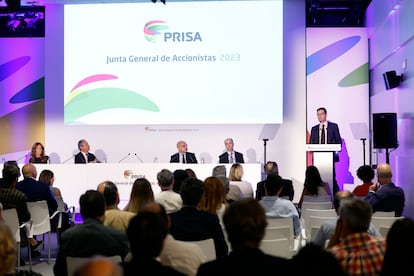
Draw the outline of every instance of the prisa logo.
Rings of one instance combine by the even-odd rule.
[[[124,178],[126,179],[130,178],[133,174],[132,170],[125,170],[124,173]]]
[[[202,41],[201,34],[198,32],[168,32],[169,27],[167,26],[165,21],[159,20],[153,20],[146,23],[144,27],[144,36],[147,41],[154,43],[162,37],[163,37],[164,42],[189,42]]]

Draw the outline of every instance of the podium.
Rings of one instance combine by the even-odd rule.
[[[335,171],[334,152],[341,151],[341,144],[306,144],[306,152],[313,152],[313,165],[317,167],[320,173],[322,180],[329,183],[330,190],[333,198],[333,184],[335,180]]]

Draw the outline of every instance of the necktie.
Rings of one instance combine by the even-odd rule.
[[[185,156],[185,154],[183,154],[182,157],[182,163],[186,163]]]
[[[234,163],[233,155],[231,152],[229,155],[229,163]]]
[[[321,136],[321,144],[325,144],[325,125],[322,125]]]

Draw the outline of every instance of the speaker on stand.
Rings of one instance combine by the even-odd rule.
[[[396,113],[373,113],[373,138],[374,148],[381,149],[386,148],[386,161],[389,165],[389,148],[398,148],[397,129],[397,118]]]

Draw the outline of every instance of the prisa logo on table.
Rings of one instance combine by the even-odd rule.
[[[153,20],[148,22],[144,26],[144,36],[147,41],[153,43],[158,42],[156,41],[162,40],[165,42],[191,42],[202,41],[201,34],[198,32],[182,32],[184,31],[176,32],[165,31],[169,29],[169,28],[166,22],[162,20]]]
[[[145,175],[139,174],[133,174],[135,173],[131,170],[125,170],[123,175],[124,175],[125,180],[126,179],[130,179],[145,178]]]

